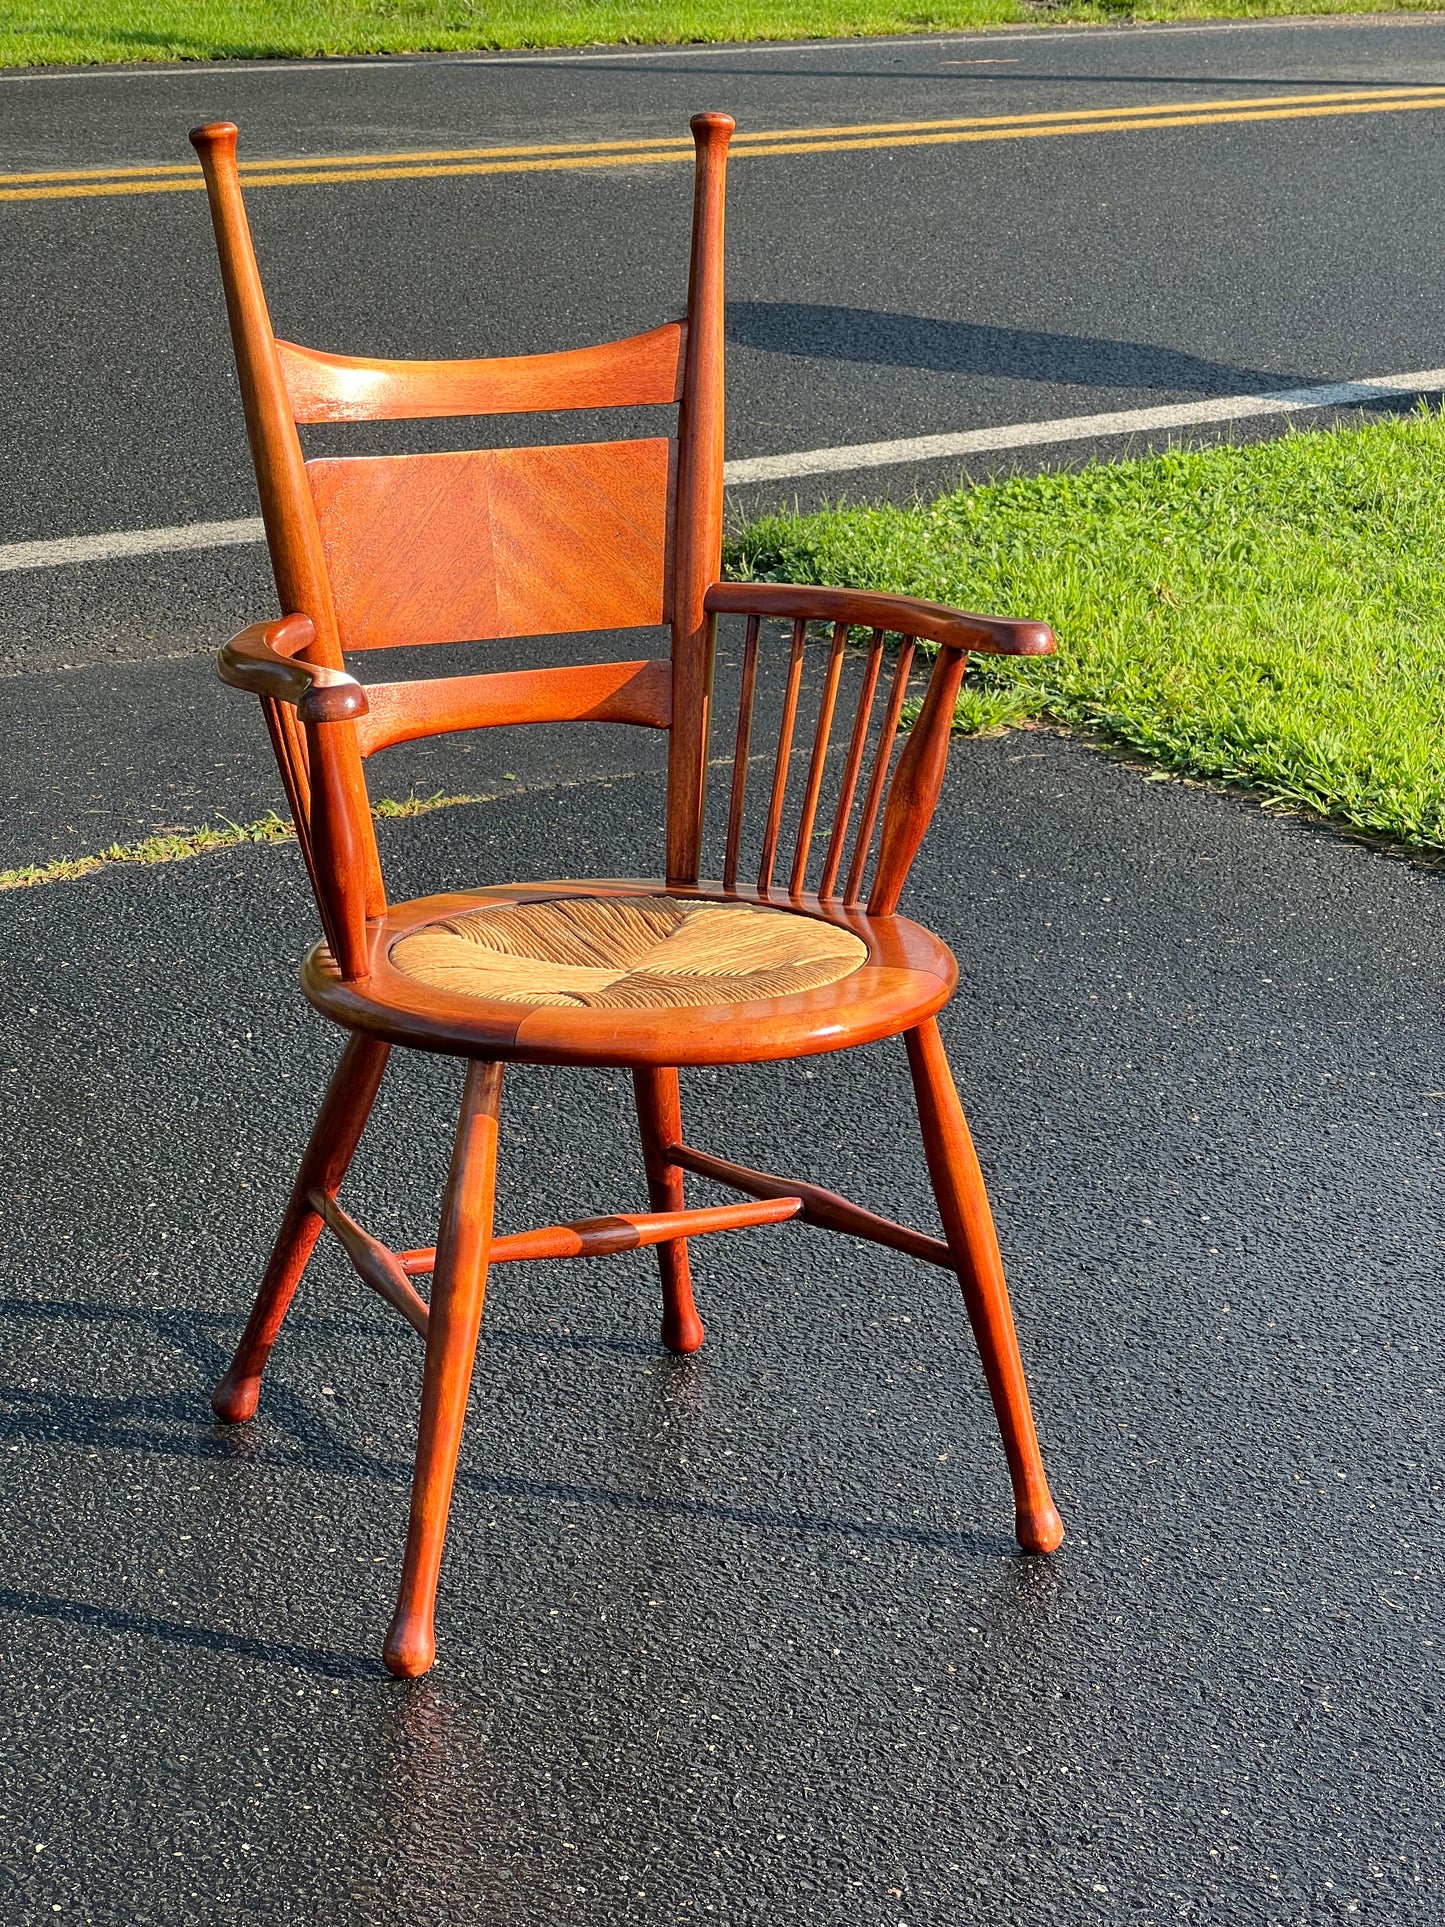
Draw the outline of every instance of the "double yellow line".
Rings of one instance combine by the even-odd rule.
[[[731,148],[735,158],[952,144],[1407,111],[1445,107],[1445,86],[1418,86],[1116,107],[1035,114],[738,132]],[[248,187],[312,186],[354,182],[623,167],[692,161],[691,138],[660,137],[587,143],[431,150],[336,157],[241,161],[241,174]],[[199,191],[204,184],[193,162],[149,166],[0,174],[0,202]]]

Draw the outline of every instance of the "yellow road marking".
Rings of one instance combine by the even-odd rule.
[[[1445,107],[1445,89],[1438,85],[1055,111],[1049,113],[739,132],[731,150],[737,158],[961,143],[1394,112]],[[248,187],[296,186],[502,173],[576,170],[691,161],[693,152],[690,137],[651,137],[619,141],[422,151],[368,155],[241,161],[241,174]],[[199,191],[204,184],[193,162],[136,167],[0,174],[0,202]]]

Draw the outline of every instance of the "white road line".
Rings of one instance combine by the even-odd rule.
[[[27,570],[98,562],[168,552],[244,545],[264,541],[264,525],[259,517],[23,542],[0,546],[0,572]]]
[[[1330,407],[1358,406],[1394,397],[1445,392],[1445,367],[1316,387],[1082,416],[738,460],[725,464],[724,483],[735,486],[909,464],[985,452],[1095,439]],[[263,521],[258,517],[0,545],[0,572],[27,571],[174,552],[256,544],[264,540]]]
[[[1424,394],[1445,390],[1444,368],[1307,389],[1217,398],[1191,403],[1138,409],[746,459],[727,464],[724,477],[729,486],[792,479],[804,476],[894,466],[984,452],[1109,437],[1318,408],[1360,405],[1402,394]]]

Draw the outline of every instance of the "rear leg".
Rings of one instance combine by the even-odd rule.
[[[679,1082],[677,1069],[636,1068],[632,1075],[651,1208],[661,1213],[684,1209],[684,1177],[681,1170],[667,1162],[666,1153],[682,1140]],[[684,1355],[698,1351],[704,1340],[704,1330],[694,1304],[687,1239],[680,1238],[657,1246],[663,1299],[662,1342],[670,1350]]]

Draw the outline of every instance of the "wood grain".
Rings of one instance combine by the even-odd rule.
[[[696,154],[688,304],[688,334],[684,391],[680,411],[673,627],[674,721],[669,753],[666,875],[669,882],[693,882],[699,873],[712,702],[714,626],[704,606],[707,588],[720,574],[723,513],[724,398],[724,239],[727,148],[736,123],[724,113],[697,114],[690,122]]]
[[[555,353],[499,358],[431,361],[374,359],[330,354],[278,339],[275,346],[295,421],[302,423],[450,417],[675,403],[681,398],[687,334],[686,323],[673,322],[636,336],[601,345]]]
[[[654,626],[670,617],[669,543],[673,443],[659,437],[650,441],[312,461],[307,468],[335,603],[339,637],[348,650]]]
[[[449,731],[527,723],[593,721],[665,729],[671,722],[672,665],[666,658],[374,685],[366,689],[371,712],[359,723],[358,736],[363,757],[394,744]]]

